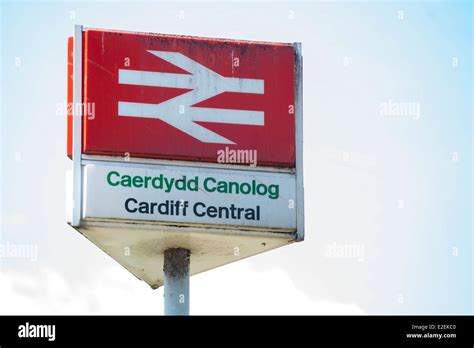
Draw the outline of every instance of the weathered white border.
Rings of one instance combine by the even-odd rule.
[[[157,159],[133,157],[114,156],[102,155],[92,155],[82,154],[82,160],[83,164],[87,164],[90,161],[96,161],[120,163],[131,164],[143,164],[162,165],[177,166],[196,167],[205,168],[226,169],[235,170],[254,171],[267,172],[286,173],[295,174],[295,168],[271,167],[265,167],[259,166],[253,167],[249,165],[217,163],[211,162],[196,162],[180,160],[173,160]]]
[[[73,201],[72,203],[71,226],[80,226],[81,222],[82,206],[82,168],[81,164],[82,158],[82,108],[73,108],[72,120],[73,124],[72,154],[73,166]],[[81,25],[74,25],[73,52],[73,105],[82,105],[82,32],[83,30]]]
[[[301,43],[294,43],[295,61],[295,134],[296,156],[296,195],[297,203],[296,201],[297,217],[297,231],[296,240],[300,241],[304,240],[304,191],[303,168],[303,66],[302,47]]]

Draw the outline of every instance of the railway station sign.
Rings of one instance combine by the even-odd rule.
[[[68,40],[68,94],[67,153],[73,164],[68,183],[68,223],[139,278],[155,288],[163,284],[163,252],[168,248],[182,247],[191,251],[191,275],[304,239],[304,220],[302,136],[302,57],[300,43],[279,43],[143,33],[85,28],[75,25],[74,36]]]

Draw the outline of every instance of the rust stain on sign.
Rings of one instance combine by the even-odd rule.
[[[189,273],[190,255],[190,250],[183,248],[171,248],[164,251],[164,264],[163,269],[164,273],[173,278],[179,278]]]

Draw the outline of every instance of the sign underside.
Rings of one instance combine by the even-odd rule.
[[[166,249],[179,247],[189,249],[191,253],[190,273],[192,275],[283,246],[287,245],[295,241],[293,233],[275,232],[249,232],[216,229],[212,228],[182,227],[178,230],[173,226],[146,224],[139,224],[130,221],[121,223],[96,220],[98,221],[87,221],[77,230],[139,279],[144,281],[155,289],[163,285],[163,254]]]

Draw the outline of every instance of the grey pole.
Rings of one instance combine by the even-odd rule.
[[[163,269],[164,273],[164,315],[189,315],[189,276],[190,252],[188,249],[180,248],[171,248],[164,251],[164,265]]]

